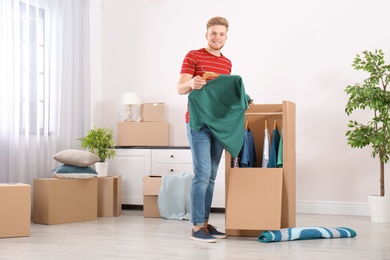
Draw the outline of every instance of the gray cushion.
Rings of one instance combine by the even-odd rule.
[[[99,157],[96,155],[90,152],[81,150],[72,149],[68,149],[57,153],[53,156],[54,159],[59,162],[64,164],[81,167],[86,167],[100,161]]]
[[[64,178],[68,179],[71,178],[84,179],[88,179],[93,178],[97,176],[97,172],[93,169],[90,167],[81,167],[69,165],[61,165],[52,170],[53,174],[58,178]]]

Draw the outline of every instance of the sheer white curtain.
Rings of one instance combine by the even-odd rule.
[[[79,143],[76,139],[82,136],[89,128],[89,98],[90,94],[89,73],[89,27],[88,0],[0,0],[0,178],[0,182],[19,182],[32,184],[34,178],[51,177],[51,170],[56,164],[51,156],[57,152],[64,149],[79,147]]]

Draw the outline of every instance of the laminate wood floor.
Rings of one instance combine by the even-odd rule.
[[[369,217],[304,214],[297,214],[297,226],[313,226],[346,227],[354,229],[357,233],[356,238],[301,240],[285,242],[263,243],[258,242],[256,237],[230,237],[220,240],[216,243],[203,243],[189,240],[191,225],[189,221],[169,220],[158,218],[144,218],[142,210],[123,210],[119,217],[106,217],[93,221],[53,225],[31,224],[31,237],[25,237],[0,239],[0,259],[62,259],[73,260],[84,259],[88,260],[97,259],[241,259],[374,259],[390,259],[390,223],[374,223],[370,221]],[[211,213],[210,222],[221,230],[224,231],[224,213]]]

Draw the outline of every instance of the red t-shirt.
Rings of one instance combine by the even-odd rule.
[[[202,49],[189,51],[185,57],[182,64],[181,73],[185,73],[190,74],[194,76],[202,76],[206,72],[213,72],[219,74],[231,75],[232,64],[230,60],[221,54],[221,56],[216,56],[208,52],[203,48]],[[189,121],[189,111],[187,105],[187,111],[185,115],[185,120],[187,124]]]

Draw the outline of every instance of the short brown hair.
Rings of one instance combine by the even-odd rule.
[[[209,27],[216,25],[220,25],[224,26],[228,29],[229,28],[229,24],[226,18],[222,17],[215,17],[211,18],[207,23],[206,28],[208,30]]]

